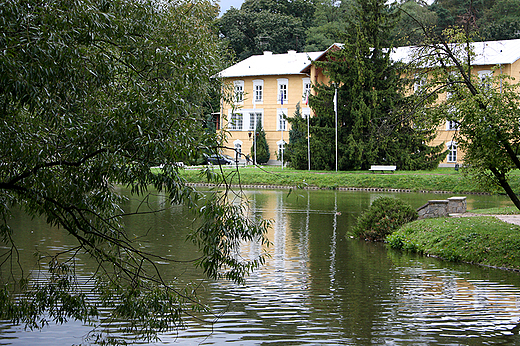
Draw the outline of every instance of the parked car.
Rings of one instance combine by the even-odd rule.
[[[224,165],[233,164],[234,162],[233,158],[227,155],[215,154],[207,157],[207,163],[217,165],[217,164]]]

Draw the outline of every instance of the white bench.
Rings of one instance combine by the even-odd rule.
[[[380,172],[391,171],[392,173],[396,170],[396,166],[394,165],[371,165],[369,171],[375,172],[376,171],[382,171]]]

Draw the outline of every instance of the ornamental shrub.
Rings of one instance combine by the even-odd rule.
[[[387,235],[391,234],[405,224],[418,218],[417,211],[408,204],[399,199],[388,197],[381,197],[374,201],[370,207],[357,219],[357,223],[353,231],[356,236],[372,241],[384,241]]]

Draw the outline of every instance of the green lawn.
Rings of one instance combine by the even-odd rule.
[[[371,173],[367,171],[336,172],[326,171],[299,171],[288,168],[282,169],[278,167],[267,166],[257,167],[242,167],[238,168],[213,166],[203,167],[231,184],[258,185],[280,185],[304,187],[313,187],[334,189],[342,187],[349,188],[368,188],[401,189],[416,191],[448,191],[456,193],[467,192],[473,193],[480,192],[491,192],[482,189],[474,182],[467,179],[460,171],[456,171],[452,168],[440,168],[430,171],[397,171],[393,173]],[[182,175],[189,183],[208,183],[207,172],[202,175],[200,169],[182,171]],[[511,185],[517,191],[520,187],[520,173],[516,172],[512,174]]]

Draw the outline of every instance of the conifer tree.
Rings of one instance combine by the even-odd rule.
[[[406,118],[399,110],[406,104],[404,94],[405,87],[398,64],[390,61],[390,51],[392,46],[388,41],[389,33],[397,18],[391,7],[382,0],[367,0],[358,2],[353,8],[353,21],[350,26],[352,30],[345,34],[345,43],[342,49],[329,52],[326,61],[314,63],[330,78],[330,83],[315,86],[316,95],[310,99],[310,104],[317,116],[313,121],[311,132],[312,146],[319,150],[311,154],[311,165],[317,169],[333,169],[335,165],[334,143],[335,133],[334,94],[337,87],[338,131],[338,165],[340,170],[359,169],[367,169],[373,164],[388,164],[397,165],[399,169],[423,169],[436,167],[442,158],[441,147],[430,147],[426,145],[434,136],[434,129],[424,130],[415,129],[410,119]]]
[[[291,129],[289,131],[289,142],[286,147],[285,155],[284,159],[288,162],[291,167],[298,169],[308,169],[308,146],[307,137],[308,133],[307,126],[307,120],[302,117],[300,103],[298,103],[293,117],[286,118],[291,125]]]
[[[256,163],[260,164],[264,164],[268,162],[270,158],[270,154],[265,132],[260,121],[259,123],[258,121],[256,129]],[[255,147],[254,142],[251,148],[251,153],[253,159],[255,156]]]

